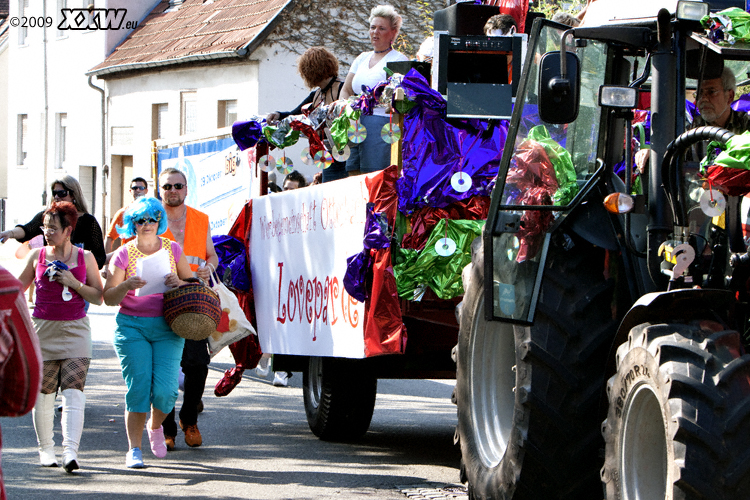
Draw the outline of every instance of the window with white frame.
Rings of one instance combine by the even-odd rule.
[[[18,0],[18,18],[22,19],[29,16],[29,11],[28,13],[29,6],[29,0]],[[18,45],[27,45],[28,27],[21,25],[18,29]]]
[[[237,100],[218,100],[218,114],[217,127],[220,128],[231,126],[237,119]]]
[[[65,18],[62,13],[62,10],[67,8],[67,0],[57,0],[57,22],[56,27],[60,26]],[[68,34],[68,30],[56,29],[56,38],[58,39],[67,38]]]
[[[27,157],[28,139],[28,115],[24,114],[20,114],[17,118],[17,165],[24,165]]]
[[[197,132],[198,128],[198,124],[197,93],[194,91],[187,91],[185,92],[181,92],[181,135],[191,134]]]
[[[168,108],[168,104],[164,103],[152,104],[152,140],[160,139],[165,137],[165,125],[167,117]]]
[[[55,138],[55,168],[61,169],[65,168],[67,144],[66,137],[67,139],[67,113],[56,113],[55,131],[56,129]]]
[[[96,31],[95,26],[92,26],[93,20],[93,10],[96,6],[94,0],[82,0],[82,9],[91,9],[86,14],[86,25],[90,28],[83,33],[90,33]]]

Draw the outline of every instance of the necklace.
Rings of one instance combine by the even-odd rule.
[[[171,222],[179,222],[186,218],[187,209],[186,207],[183,214],[180,218],[176,219],[170,219],[168,216],[168,221]]]
[[[67,257],[65,257],[65,251],[63,247],[63,257],[62,262],[67,263],[71,257],[72,255],[73,250],[73,246],[71,243],[71,247]],[[53,254],[54,256],[54,252],[53,250]]]
[[[380,51],[374,50],[374,53],[379,54],[389,52],[392,48],[392,46],[387,47],[389,48]]]

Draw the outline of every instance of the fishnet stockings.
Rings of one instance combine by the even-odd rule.
[[[91,359],[89,358],[70,358],[68,359],[45,361],[43,363],[43,375],[41,393],[46,394],[51,394],[56,392],[58,387],[62,390],[71,389],[75,389],[83,391]]]

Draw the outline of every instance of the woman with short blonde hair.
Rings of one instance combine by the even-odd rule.
[[[388,62],[405,61],[409,59],[393,48],[402,24],[402,19],[392,5],[378,5],[371,10],[369,21],[369,37],[373,50],[360,54],[354,61],[347,76],[342,94],[343,98],[360,94],[365,87],[371,89],[387,79],[385,69]],[[361,115],[360,122],[368,132],[363,142],[351,145],[351,152],[345,168],[350,175],[354,175],[382,170],[390,165],[390,145],[382,140],[380,132],[383,126],[389,122],[389,110],[375,106],[372,115]]]

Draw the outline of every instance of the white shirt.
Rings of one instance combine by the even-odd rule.
[[[352,82],[352,90],[358,96],[362,91],[362,85],[372,88],[381,82],[387,79],[385,69],[387,62],[398,61],[407,61],[408,57],[395,50],[391,50],[379,61],[371,68],[369,66],[370,60],[374,53],[373,51],[365,52],[359,55],[351,65],[350,72],[354,74]],[[375,107],[374,114],[385,115],[386,113],[384,109]]]

